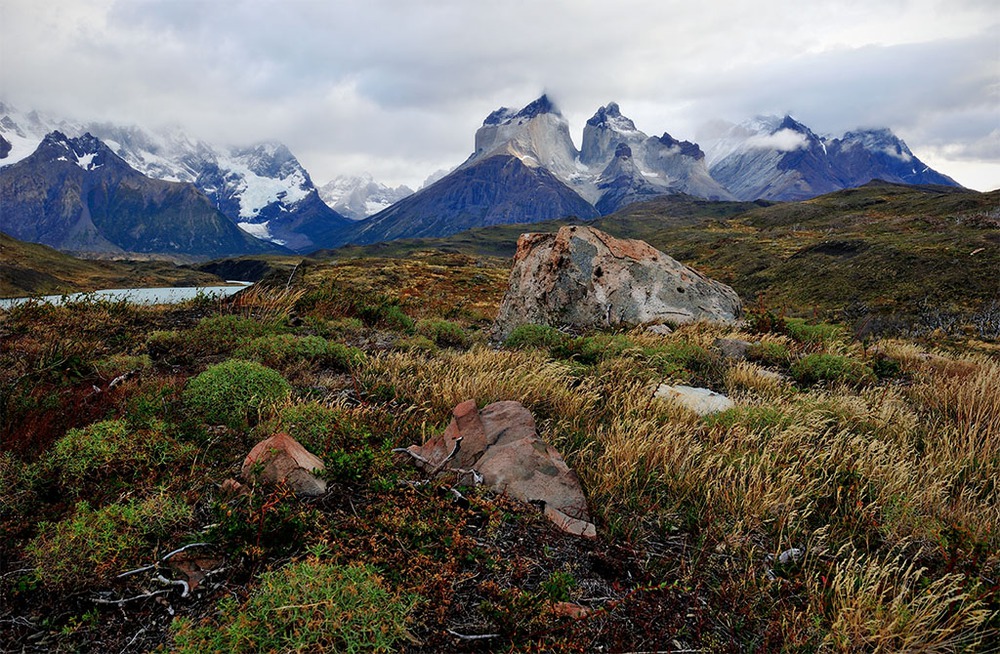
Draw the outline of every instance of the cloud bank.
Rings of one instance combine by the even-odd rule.
[[[675,1],[514,0],[488,4],[454,0],[342,0],[334,4],[302,0],[5,0],[0,5],[0,100],[77,118],[180,126],[207,140],[241,142],[267,138],[285,141],[319,181],[367,170],[383,181],[418,186],[431,171],[453,166],[471,153],[473,133],[488,113],[500,106],[521,106],[546,91],[555,98],[578,138],[584,123],[597,107],[615,99],[643,131],[693,139],[701,122],[714,116],[737,122],[753,114],[789,112],[819,133],[837,133],[860,126],[888,126],[905,139],[913,151],[962,183],[978,188],[999,188],[1000,12],[994,3],[977,0],[848,0],[807,4],[791,1],[690,3]]]

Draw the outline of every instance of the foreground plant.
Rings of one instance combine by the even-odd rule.
[[[333,565],[307,560],[261,575],[257,586],[245,603],[228,597],[219,603],[217,618],[198,624],[192,619],[180,618],[174,621],[174,653],[183,654],[281,652],[395,652],[407,638],[406,617],[416,603],[416,596],[391,592],[372,568],[357,565],[347,566]]]

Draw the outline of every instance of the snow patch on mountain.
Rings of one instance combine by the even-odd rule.
[[[253,219],[258,217],[263,209],[273,204],[280,204],[280,210],[287,211],[307,196],[312,189],[306,183],[307,179],[301,170],[296,169],[285,177],[266,177],[258,174],[246,163],[237,158],[227,158],[219,161],[219,167],[226,172],[225,179],[234,185],[233,195],[239,199],[239,217],[247,219]]]
[[[364,173],[356,176],[339,176],[318,189],[321,199],[334,210],[345,216],[354,220],[360,220],[379,212],[413,193],[412,189],[404,185],[393,188],[374,180],[370,174]]]

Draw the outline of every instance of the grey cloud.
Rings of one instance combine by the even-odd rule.
[[[576,134],[597,107],[615,99],[643,131],[691,139],[700,121],[717,116],[738,121],[752,114],[788,111],[817,131],[835,132],[861,125],[886,125],[900,132],[917,152],[922,143],[941,152],[990,152],[977,145],[995,129],[1000,79],[995,7],[979,0],[844,0],[806,5],[795,1],[690,3],[678,1],[516,0],[490,4],[455,0],[344,0],[332,3],[289,0],[94,0],[90,2],[6,0],[0,5],[0,60],[19,63],[0,66],[0,97],[82,117],[180,125],[205,139],[242,141],[270,138],[286,141],[320,181],[364,168],[392,183],[418,185],[433,169],[455,165],[471,152],[473,131],[493,108],[525,104],[546,89],[554,95]]]

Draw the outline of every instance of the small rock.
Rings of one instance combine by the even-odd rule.
[[[746,360],[750,348],[753,344],[745,340],[725,338],[717,338],[714,344],[724,358],[736,360]]]
[[[563,617],[577,619],[587,616],[592,610],[576,603],[561,601],[553,604],[551,608],[553,614],[559,617]]]
[[[654,324],[646,327],[645,331],[652,334],[664,336],[672,334],[674,330],[666,324]]]
[[[545,516],[562,531],[587,538],[595,539],[597,535],[595,524],[569,516],[550,505],[546,504],[544,512]]]
[[[284,481],[297,495],[318,496],[326,492],[326,482],[312,473],[325,471],[324,463],[317,457],[310,453],[300,444],[287,434],[278,433],[256,444],[243,462],[242,475],[246,480],[257,474],[257,467],[261,465],[260,478],[273,483]]]
[[[704,388],[698,388],[682,385],[673,386],[666,384],[661,384],[655,392],[655,397],[673,401],[691,410],[700,416],[705,416],[724,411],[734,407],[735,403],[725,396]]]
[[[804,555],[804,550],[797,548],[791,548],[779,554],[778,561],[780,565],[786,566],[799,563]]]
[[[228,478],[220,484],[220,489],[223,494],[235,496],[246,493],[246,487],[238,481],[232,478]]]

